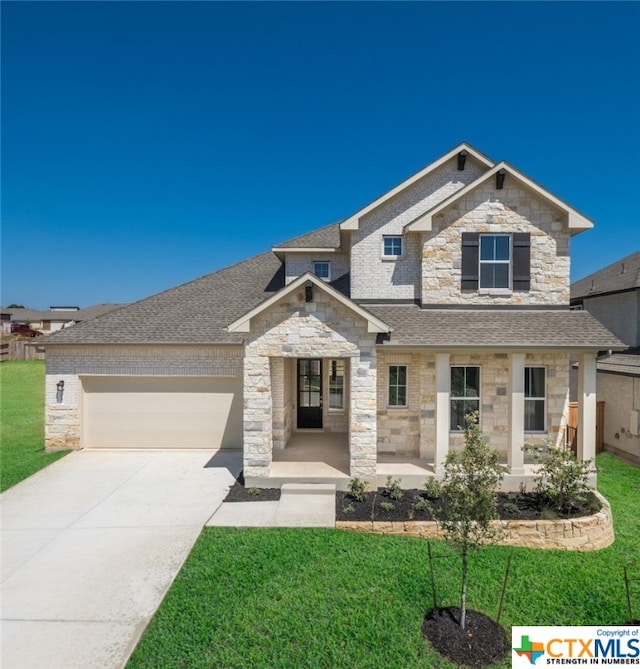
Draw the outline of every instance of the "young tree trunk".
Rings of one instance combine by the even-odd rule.
[[[461,585],[460,616],[460,626],[463,631],[465,630],[466,622],[466,589],[468,566],[467,558],[468,558],[467,550],[466,549],[462,551],[462,562]]]

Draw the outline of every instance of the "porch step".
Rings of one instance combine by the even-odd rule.
[[[284,483],[281,488],[281,495],[335,495],[336,489],[336,484],[318,483]]]

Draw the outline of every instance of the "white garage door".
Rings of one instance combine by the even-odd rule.
[[[242,449],[242,378],[202,377],[181,378],[153,377],[83,377],[83,446],[94,448],[213,448]]]

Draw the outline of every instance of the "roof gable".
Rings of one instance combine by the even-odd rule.
[[[573,234],[593,227],[593,222],[589,219],[506,162],[502,161],[495,165],[477,179],[417,218],[405,227],[405,231],[409,232],[432,231],[433,218],[449,206],[469,193],[503,170],[505,174],[514,179],[520,185],[532,191],[546,201],[566,213],[569,231]]]
[[[366,206],[353,214],[343,221],[340,225],[340,230],[358,230],[361,218],[370,212],[407,189],[420,180],[446,163],[462,151],[466,151],[467,155],[471,156],[489,169],[494,163],[487,157],[468,144],[463,142],[432,163],[410,177],[389,191]]]
[[[308,271],[296,279],[260,304],[255,307],[230,324],[227,328],[229,332],[250,332],[251,324],[251,319],[270,308],[274,304],[309,282],[335,299],[360,317],[366,320],[368,324],[368,333],[388,333],[391,329],[388,325],[332,287]]]

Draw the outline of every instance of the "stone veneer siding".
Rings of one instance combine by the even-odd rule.
[[[420,457],[433,461],[436,432],[436,396],[435,355],[431,353],[392,353],[388,351],[378,351],[377,415],[378,423],[378,452]],[[481,378],[480,417],[481,427],[492,448],[498,450],[506,460],[509,443],[509,353],[456,353],[451,355],[450,365],[479,366]],[[524,433],[524,443],[539,446],[550,441],[559,445],[564,438],[568,413],[568,392],[569,358],[565,352],[552,353],[533,353],[525,355],[525,366],[546,367],[546,431],[542,433]],[[388,407],[388,367],[392,364],[406,364],[408,369],[408,405],[404,408]],[[464,434],[451,430],[448,448],[461,449],[464,443]]]
[[[603,549],[614,542],[614,530],[611,509],[607,500],[596,492],[603,506],[600,512],[590,516],[556,521],[535,520],[527,521],[516,520],[506,521],[495,521],[497,525],[502,525],[506,533],[505,537],[497,543],[501,545],[543,549],[566,550],[584,552]],[[429,539],[442,539],[444,534],[434,521],[398,521],[392,522],[370,521],[336,521],[336,528],[361,532],[419,537]]]
[[[243,346],[46,346],[45,412],[45,445],[48,450],[74,448],[81,448],[81,425],[82,375],[136,376],[173,376],[184,377],[195,376],[242,377]],[[62,401],[58,402],[56,385],[61,379],[65,383]]]
[[[384,235],[403,235],[404,226],[480,176],[484,169],[473,157],[469,156],[464,171],[457,171],[457,156],[453,158],[406,189],[363,216],[359,223],[359,229],[351,233],[351,294],[354,299],[400,299],[411,300],[420,298],[421,270],[420,266],[421,234],[411,234],[403,236],[404,252],[402,258],[395,260],[382,258],[382,241]]]
[[[336,300],[314,287],[314,302],[305,303],[304,286],[294,293],[284,297],[267,311],[253,318],[245,349],[244,370],[244,474],[246,478],[268,478],[272,459],[272,448],[281,446],[285,433],[280,425],[285,415],[283,404],[284,396],[276,387],[281,363],[277,359],[290,358],[348,358],[350,467],[351,475],[366,479],[374,479],[376,472],[376,364],[375,334],[367,333],[367,322]]]
[[[504,190],[495,190],[495,179],[491,179],[448,207],[442,214],[435,217],[432,231],[423,233],[422,264],[422,300],[424,304],[506,305],[569,305],[569,235],[566,222],[566,214],[549,206],[538,197],[514,184],[507,174]],[[461,291],[462,236],[463,232],[492,233],[528,232],[531,236],[531,285],[529,291],[503,292]]]

